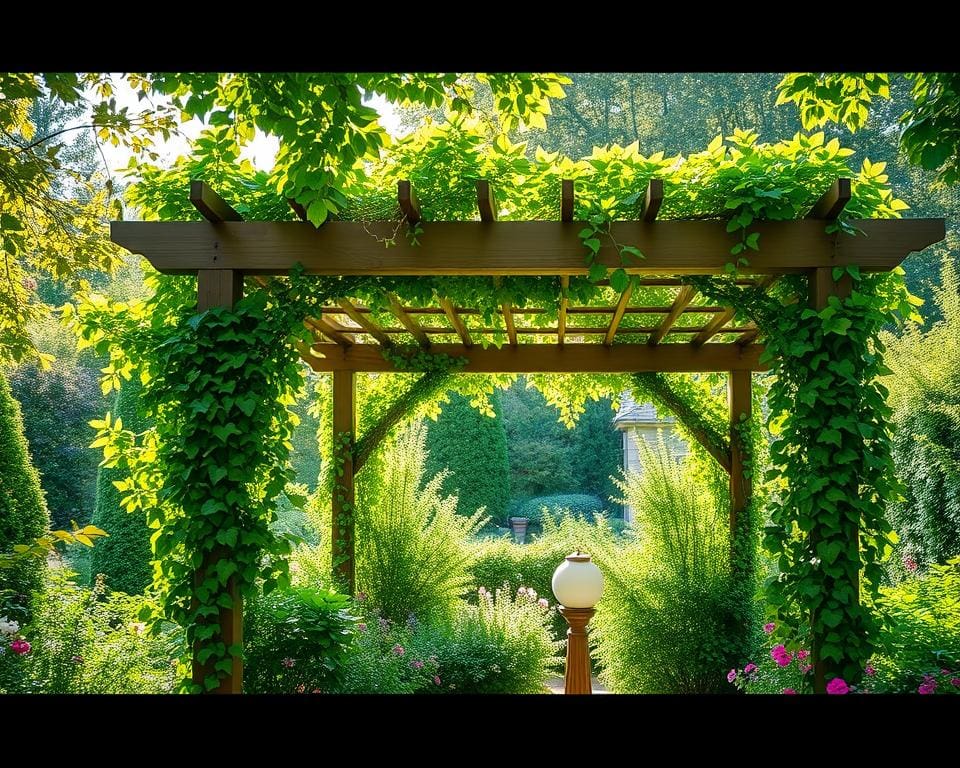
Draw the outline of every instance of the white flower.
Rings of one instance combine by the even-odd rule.
[[[7,617],[3,617],[0,621],[0,634],[13,636],[18,634],[21,626],[15,621],[11,620]]]

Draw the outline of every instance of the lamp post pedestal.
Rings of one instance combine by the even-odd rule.
[[[557,608],[568,624],[566,665],[564,694],[592,694],[592,688],[587,625],[595,613],[595,608],[569,608],[562,605]]]

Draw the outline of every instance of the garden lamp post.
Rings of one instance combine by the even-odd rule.
[[[569,694],[588,694],[592,692],[589,650],[587,636],[587,625],[595,612],[594,607],[602,595],[604,580],[602,573],[587,554],[578,551],[566,557],[553,574],[552,589],[560,605],[558,609],[568,623],[566,667],[564,693]]]

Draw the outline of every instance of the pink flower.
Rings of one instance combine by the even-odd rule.
[[[548,608],[549,604],[548,600],[545,598],[540,598],[537,602],[540,607],[543,608]]]
[[[796,655],[797,659],[800,660],[806,659],[809,655],[808,651],[804,649],[799,649]]]
[[[726,676],[729,683],[733,683],[737,677],[737,673],[736,669],[731,669]]]
[[[828,694],[835,695],[841,695],[848,694],[850,689],[846,682],[841,678],[837,677],[829,681],[826,688]]]
[[[10,647],[13,652],[19,655],[25,655],[31,652],[31,644],[27,641],[18,639],[10,643]]]
[[[871,665],[867,664],[865,668],[865,674],[868,676],[875,676],[876,672],[875,668]]]
[[[951,685],[955,687],[960,687],[960,677],[953,677],[950,681]]]
[[[745,666],[744,670],[744,674],[748,675],[752,672],[757,669],[756,665],[752,663],[749,663]]]
[[[779,656],[786,654],[787,652],[783,643],[775,646],[771,649],[770,654],[771,658],[775,660]]]
[[[290,657],[286,657],[281,661],[282,665],[286,668],[293,668],[295,665],[295,660]]]
[[[411,662],[411,667],[414,669],[418,670],[423,668],[424,666],[424,662],[419,660],[415,660]]]
[[[796,695],[796,691],[792,688],[785,688],[782,692],[783,694],[790,695]]]
[[[367,624],[362,622],[357,624],[357,629],[361,632],[366,632],[367,630]]]
[[[950,675],[951,673],[952,672],[948,669],[942,668],[940,671],[942,675]]]
[[[804,665],[801,669],[801,674],[807,674],[813,667],[812,665],[808,664],[809,665]]]
[[[478,589],[478,594],[482,596],[486,594],[487,590],[482,586],[481,585]]]
[[[441,684],[441,680],[439,676],[434,676],[433,680],[436,686],[442,685]]]
[[[918,565],[914,559],[911,555],[907,555],[903,557],[903,564],[906,569],[912,572],[917,570]]]
[[[922,683],[918,688],[918,693],[922,695],[934,694],[936,687],[936,683],[933,681]]]
[[[301,694],[305,693],[305,686],[304,684],[300,684],[296,687],[295,691],[296,693]]]
[[[763,626],[763,630],[766,634],[770,634],[774,632],[776,626],[774,622],[770,622]]]
[[[775,661],[779,667],[784,667],[788,666],[791,662],[793,658],[792,654],[788,653],[777,657]]]
[[[312,690],[313,695],[314,694],[322,694],[323,692],[321,689],[317,688],[316,688]]]
[[[784,645],[780,644],[771,649],[770,654],[772,659],[776,662],[778,666],[783,667],[788,666],[791,662],[794,656],[788,652],[787,652]]]
[[[405,650],[400,644],[395,644],[392,650],[396,655],[401,656],[405,655]]]

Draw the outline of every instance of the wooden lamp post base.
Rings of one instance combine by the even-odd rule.
[[[595,608],[570,608],[560,605],[558,609],[568,623],[565,683],[564,694],[592,694],[592,687],[589,651],[587,632],[587,625],[595,613]]]

